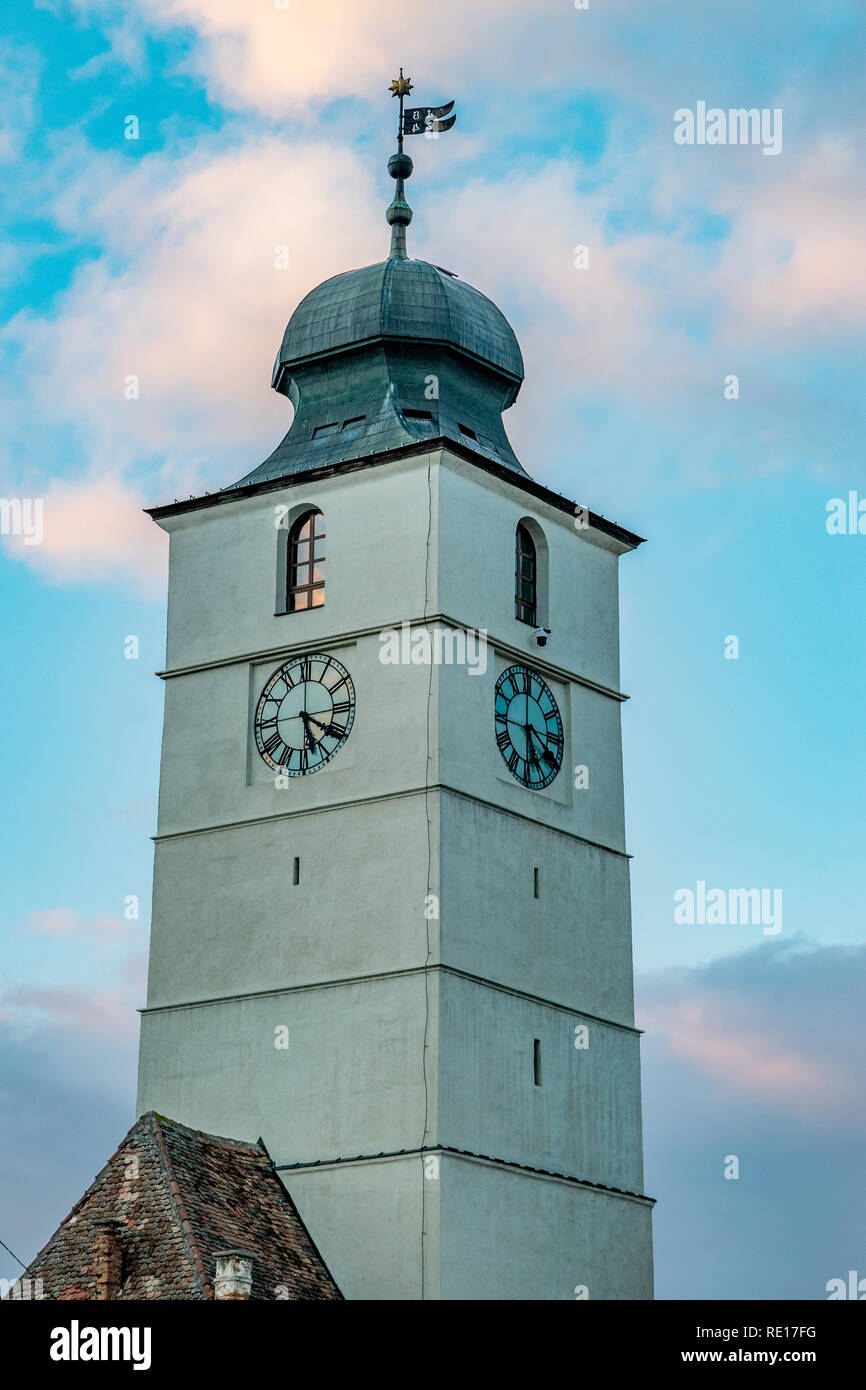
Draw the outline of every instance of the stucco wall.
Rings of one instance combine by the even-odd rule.
[[[426,1117],[431,1130],[436,1128],[436,1052],[428,1053],[426,1078],[423,1065],[425,1029],[436,1040],[436,981],[426,991],[423,973],[234,999],[230,1002],[150,1012],[142,1020],[140,1060],[139,1112],[154,1109],[195,1128],[227,1137],[264,1138],[275,1162],[308,1162],[411,1148],[422,1144]],[[284,1028],[289,1047],[274,1046]]]
[[[562,1298],[590,1280],[593,1297],[648,1297],[648,1207],[586,1188],[448,1157],[433,1192],[416,1158],[355,1164],[342,1161],[438,1143],[639,1192],[642,1183],[638,1041],[633,1029],[628,863],[625,856],[618,683],[617,541],[575,529],[571,516],[452,455],[422,454],[172,518],[166,697],[149,989],[142,1029],[139,1104],[216,1134],[264,1139],[277,1163],[341,1163],[296,1171],[289,1188],[348,1297],[420,1297],[422,1195],[425,1297]],[[288,656],[323,646],[348,668],[356,690],[356,714],[349,740],[324,770],[279,786],[255,749],[252,714],[265,680]],[[564,767],[544,792],[530,792],[511,779],[496,747],[492,713],[496,677],[517,660],[541,671],[560,705],[565,737]],[[326,604],[307,613],[274,615],[279,542],[274,508],[322,507],[328,536]],[[426,613],[443,613],[490,634],[487,671],[381,663],[380,631]],[[515,526],[527,516],[543,532],[548,559],[551,640],[542,651],[513,612]],[[534,1085],[534,1040],[540,1041],[544,1082]],[[574,1027],[589,1023],[589,1048],[574,1048]],[[574,765],[589,767],[589,787],[574,788]],[[287,1029],[288,1048],[274,1047],[279,1029]],[[633,1269],[620,1270],[631,1240]]]

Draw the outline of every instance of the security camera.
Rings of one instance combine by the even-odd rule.
[[[533,630],[533,635],[538,645],[541,647],[545,646],[550,635],[550,630],[543,627],[538,627]]]

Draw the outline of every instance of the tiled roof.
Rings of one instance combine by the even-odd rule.
[[[278,360],[290,365],[308,357],[328,353],[380,336],[444,342],[492,364],[521,382],[525,367],[513,329],[497,306],[478,290],[437,266],[422,260],[390,258],[386,261],[334,276],[313,289],[297,306],[286,329]]]
[[[121,1253],[119,1289],[110,1296],[125,1300],[213,1300],[217,1254],[241,1248],[253,1257],[252,1300],[336,1300],[342,1297],[279,1178],[264,1147],[200,1132],[151,1112],[138,1119],[112,1157],[22,1277],[42,1280],[43,1298],[69,1300],[96,1298],[96,1236],[98,1223],[114,1220]]]
[[[522,357],[514,332],[501,311],[482,293],[441,268],[425,261],[391,257],[386,261],[332,277],[312,290],[293,311],[275,365],[271,385],[291,400],[296,412],[285,438],[265,461],[234,484],[234,489],[350,462],[444,439],[470,447],[473,454],[526,477],[503,428],[502,414],[515,400],[525,373]]]

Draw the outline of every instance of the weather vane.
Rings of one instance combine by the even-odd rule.
[[[399,98],[399,113],[397,139],[398,152],[389,159],[388,168],[396,183],[395,195],[386,213],[387,220],[392,229],[391,257],[406,258],[406,228],[412,220],[412,211],[405,199],[404,181],[412,174],[413,162],[403,150],[403,136],[423,134],[430,138],[438,138],[439,134],[452,128],[456,120],[456,113],[451,115],[454,105],[453,100],[442,106],[405,108],[405,99],[412,90],[411,80],[404,76],[401,66],[399,78],[392,80],[390,88],[391,96]]]

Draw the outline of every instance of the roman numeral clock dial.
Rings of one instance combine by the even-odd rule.
[[[352,727],[355,709],[355,691],[349,672],[335,659],[325,654],[310,654],[292,659],[273,673],[265,685],[256,708],[254,723],[256,745],[263,760],[275,771],[291,776],[302,776],[320,770],[333,758],[347,740]]]
[[[527,666],[514,665],[504,671],[496,682],[494,719],[497,746],[512,776],[524,786],[533,789],[542,789],[552,782],[560,770],[564,751],[563,724],[555,698],[544,680]]]

